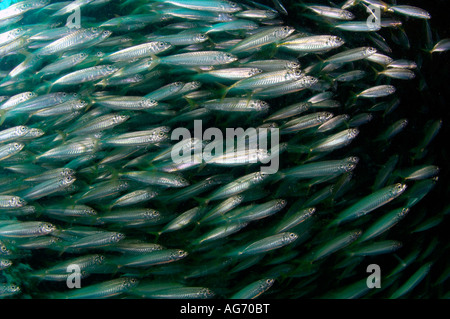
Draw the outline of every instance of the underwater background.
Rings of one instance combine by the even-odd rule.
[[[27,201],[24,206],[9,207],[9,202],[0,208],[0,242],[4,248],[0,259],[5,261],[0,272],[0,298],[281,298],[450,298],[448,167],[448,129],[449,73],[448,52],[430,52],[439,41],[449,37],[448,1],[385,1],[390,5],[408,5],[420,7],[431,14],[430,20],[389,13],[382,14],[401,21],[403,26],[382,28],[375,37],[371,32],[350,32],[333,28],[336,21],[314,13],[305,5],[341,6],[343,1],[286,1],[282,2],[289,15],[280,14],[274,19],[255,19],[260,28],[282,25],[292,27],[303,36],[332,34],[344,40],[344,46],[322,53],[291,52],[269,42],[255,52],[237,52],[240,61],[216,66],[212,69],[243,66],[248,61],[284,59],[297,62],[319,82],[292,93],[266,96],[252,87],[234,93],[230,88],[235,82],[200,76],[209,64],[171,65],[168,60],[141,72],[143,82],[97,85],[100,80],[109,79],[109,75],[85,83],[58,87],[55,81],[68,73],[95,65],[112,64],[122,70],[145,58],[167,57],[184,52],[219,50],[234,53],[224,41],[252,36],[255,31],[206,32],[208,40],[183,51],[187,44],[148,56],[111,62],[108,56],[122,49],[149,41],[144,35],[155,34],[154,40],[189,29],[206,31],[212,22],[178,17],[145,24],[130,24],[131,31],[118,24],[109,28],[114,36],[131,36],[131,41],[106,46],[80,46],[69,53],[86,52],[88,57],[83,62],[56,75],[42,76],[38,70],[64,56],[65,50],[45,56],[17,77],[7,76],[13,68],[42,52],[34,39],[21,49],[2,55],[0,62],[0,95],[6,97],[0,106],[2,121],[0,131],[21,125],[42,130],[45,134],[31,139],[10,139],[0,145],[15,142],[24,143],[23,150],[0,160],[0,196],[17,196]],[[258,171],[259,165],[172,167],[167,159],[158,163],[155,158],[175,144],[163,133],[165,140],[125,146],[108,145],[112,139],[133,131],[183,127],[193,131],[193,119],[203,119],[203,127],[258,127],[269,122],[264,120],[287,106],[307,101],[312,103],[306,112],[274,121],[281,130],[280,142],[284,143],[279,172],[261,182],[224,196],[219,192],[239,178]],[[112,96],[155,98],[158,89],[176,81],[187,83],[198,80],[201,85],[179,95],[170,93],[159,101],[161,109],[135,110],[125,109],[127,118],[122,124],[78,134],[87,122],[81,116],[91,114],[87,121],[122,110],[106,108],[102,99]],[[28,91],[40,96],[54,92],[75,93],[89,105],[71,118],[61,116],[39,117],[28,111],[13,111],[26,104],[3,107],[10,97]],[[394,60],[415,61],[414,79],[404,80],[376,74],[389,68],[379,63],[360,59],[340,64],[334,69],[327,69],[327,58],[347,49],[371,46]],[[165,8],[146,7],[147,1],[112,1],[80,8],[82,28],[100,27],[103,22],[122,16],[157,12]],[[317,131],[318,125],[283,134],[287,121],[318,111],[349,116],[328,131]],[[212,110],[183,117],[193,110],[204,109],[207,101],[223,98],[226,91],[226,98],[261,99],[270,104],[268,113],[228,109]],[[369,196],[398,183],[408,186],[402,193],[347,221],[342,213],[377,199]],[[310,171],[304,179],[298,169],[312,163],[343,160],[358,157],[351,169],[334,174],[316,175]],[[64,22],[68,13],[53,21],[46,10],[26,12],[25,19],[3,27],[0,32],[35,24],[55,29],[55,21]],[[82,137],[97,139],[95,148],[84,154],[56,157],[42,155]],[[351,127],[358,127],[357,137],[324,152],[313,151],[317,142]],[[63,178],[45,175],[68,167],[76,180],[47,194],[33,195]],[[80,263],[83,271],[80,289],[67,287],[67,265]],[[394,85],[395,93],[367,99],[356,96],[362,91],[379,85]],[[241,196],[237,205],[206,223],[203,218],[226,199]],[[367,288],[367,267],[372,264],[380,265],[382,288]],[[122,207],[115,206],[124,195],[145,189],[151,197]],[[148,176],[134,178],[130,172],[169,172],[167,185]],[[353,70],[364,70],[365,77],[356,81],[338,82],[334,77]],[[203,244],[206,234],[220,228],[237,230],[221,238]],[[360,4],[350,9],[360,21],[368,18],[365,8]],[[292,243],[278,236],[289,218],[296,220],[292,226],[283,228],[283,234],[296,234]],[[70,216],[69,209],[90,207],[96,213],[76,212],[84,215]],[[33,228],[36,222],[52,224],[46,235]],[[351,126],[352,120],[371,114],[361,125]],[[363,237],[377,228],[384,230],[370,238]],[[234,1],[241,5],[256,6],[250,1]],[[273,1],[258,2],[276,9]],[[1,10],[15,1],[2,1]],[[157,211],[149,221],[143,214]],[[179,28],[163,28],[179,22]],[[407,126],[398,124],[407,118]]]

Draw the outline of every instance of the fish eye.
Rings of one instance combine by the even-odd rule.
[[[273,283],[273,279],[266,279],[266,284],[272,284]]]
[[[14,291],[18,291],[21,289],[19,287],[13,284],[11,284],[10,287],[11,290]]]

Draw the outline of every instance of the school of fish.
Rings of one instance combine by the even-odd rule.
[[[450,209],[424,211],[420,202],[436,188],[442,168],[428,152],[444,124],[442,119],[410,110],[411,117],[427,116],[427,126],[415,128],[419,137],[407,155],[395,149],[406,137],[412,119],[402,116],[402,98],[421,74],[421,63],[405,58],[393,48],[411,46],[404,26],[411,22],[425,27],[423,55],[435,57],[450,50],[450,39],[432,40],[431,14],[424,9],[387,0],[347,0],[337,5],[327,1],[297,1],[288,5],[282,1],[174,0],[24,0],[0,9],[0,298],[241,298],[395,298],[424,296],[432,289],[436,297],[450,297],[443,287],[449,284],[448,244],[430,236],[448,217]],[[207,159],[176,163],[172,154],[193,154],[225,144],[194,135],[194,124],[201,121],[203,131],[213,128],[255,128],[253,135],[230,137],[234,145]],[[367,266],[378,263],[382,270],[381,289],[369,287]],[[277,156],[280,165],[274,174],[265,173],[259,168]],[[262,138],[270,139],[278,131],[279,144],[266,150],[261,146]],[[193,136],[175,141],[171,133],[177,128],[186,128]],[[250,145],[243,153],[233,147],[239,140]]]

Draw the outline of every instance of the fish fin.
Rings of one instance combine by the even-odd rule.
[[[0,110],[0,124],[1,126],[4,122],[6,117],[4,116],[8,113],[7,112],[6,110]]]
[[[209,198],[193,197],[193,199],[197,201],[198,203],[199,201],[200,206],[202,206],[206,207],[208,204],[210,200]]]
[[[198,106],[198,104],[193,100],[184,96],[183,98],[187,101],[190,107],[190,110],[196,109]]]

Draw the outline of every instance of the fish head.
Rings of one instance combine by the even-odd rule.
[[[93,208],[89,207],[86,206],[83,210],[83,213],[90,216],[94,216],[98,214],[97,213]]]
[[[184,86],[186,86],[191,90],[195,90],[201,87],[202,83],[198,81],[191,81],[193,82],[186,83],[186,85]]]
[[[103,263],[105,261],[105,257],[102,255],[95,255],[93,259],[93,262],[98,265]]]
[[[342,10],[339,15],[340,15],[341,18],[345,20],[352,20],[356,17],[355,16],[352,12],[346,10]]]
[[[237,56],[233,55],[234,54],[224,52],[220,52],[218,55],[217,60],[223,63],[231,63],[238,60]]]
[[[198,33],[194,35],[193,39],[195,43],[201,43],[208,40],[209,38],[206,34],[202,33]]]
[[[151,107],[156,105],[159,103],[156,100],[147,98],[144,98],[140,101],[140,105],[144,107]]]
[[[343,163],[345,164],[341,164],[340,170],[341,169],[345,172],[350,172],[354,170],[356,166],[356,164],[354,163]]]
[[[112,35],[112,32],[108,30],[103,30],[101,34],[101,37],[103,40],[107,38]]]
[[[140,74],[137,74],[132,77],[130,78],[129,79],[131,83],[136,83],[140,82],[144,80],[144,76]]]
[[[293,61],[288,61],[286,64],[286,68],[289,69],[299,69],[300,67],[300,63]]]
[[[409,213],[410,209],[408,208],[403,208],[397,216],[397,218],[401,218],[405,216]]]
[[[24,95],[24,100],[21,99],[21,101],[27,100],[32,98],[37,97],[37,94],[33,92],[26,92]]]
[[[111,74],[117,71],[118,71],[118,67],[116,66],[111,65],[107,65],[106,68],[108,74]]]
[[[21,207],[26,205],[28,203],[25,200],[17,196],[13,196],[10,200],[11,206],[14,207]]]
[[[325,122],[331,119],[334,115],[333,113],[329,112],[323,112],[318,114],[318,120],[320,123]]]
[[[161,215],[160,212],[157,211],[152,209],[147,209],[144,213],[144,218],[150,220],[157,219],[162,216]]]
[[[172,48],[172,44],[168,42],[164,41],[157,41],[155,45],[157,49],[159,52],[167,50],[171,48]]]
[[[359,157],[355,156],[350,156],[352,157],[348,157],[346,160],[347,162],[356,164],[359,163]]]
[[[251,68],[248,72],[248,76],[250,77],[261,73],[264,72],[260,69],[256,68]]]
[[[307,211],[308,216],[309,216],[313,215],[316,211],[316,208],[315,207],[312,207],[308,208],[308,213]]]
[[[277,28],[275,32],[275,36],[279,39],[282,39],[287,37],[292,34],[295,30],[293,27],[287,26],[282,26],[284,27]]]
[[[119,124],[124,122],[130,118],[130,115],[126,114],[118,114],[114,117],[113,121],[115,124]]]
[[[111,239],[113,242],[117,242],[125,238],[125,235],[122,233],[114,233],[111,237]]]
[[[234,15],[233,15],[229,13],[219,13],[217,16],[217,21],[220,22],[229,22],[237,19],[236,18]]]
[[[287,243],[290,243],[296,240],[297,238],[298,240],[298,235],[296,233],[292,233],[293,232],[289,233],[286,233],[283,237],[283,241]]]
[[[186,178],[180,176],[176,176],[174,181],[176,185],[176,186],[180,187],[184,187],[190,185],[190,184],[187,179],[184,179]]]
[[[269,109],[269,104],[267,102],[260,100],[255,100],[250,103],[250,105],[251,107],[258,111],[265,111]]]
[[[242,202],[244,198],[244,196],[242,195],[237,195],[233,197],[233,202],[234,204],[238,204]]]
[[[49,4],[50,2],[50,0],[39,0],[37,4],[39,5],[37,6],[44,6]]]
[[[21,125],[22,126],[17,126],[15,130],[15,132],[17,135],[18,136],[24,136],[29,130],[29,128],[25,126]]]
[[[122,191],[128,189],[129,185],[130,184],[126,181],[122,181],[118,184],[117,189],[117,190]]]
[[[289,70],[288,73],[288,77],[293,80],[297,80],[304,76],[303,72],[298,68],[294,68],[296,69]]]
[[[265,173],[261,172],[257,172],[257,174],[256,172],[253,178],[253,181],[256,183],[261,182],[270,176],[270,174]]]
[[[77,110],[82,109],[86,107],[88,105],[87,101],[83,100],[79,100],[78,102],[74,104],[74,108],[72,109]]]
[[[274,284],[275,280],[275,279],[272,278],[268,278],[261,281],[260,289],[264,290],[270,287]]]
[[[171,257],[174,259],[180,259],[184,258],[189,254],[185,251],[180,249],[181,250],[177,250],[171,254]]]
[[[39,232],[42,234],[48,234],[56,230],[56,226],[52,225],[54,224],[46,223],[42,223],[40,227]]]
[[[215,293],[211,290],[208,288],[203,288],[199,291],[199,295],[204,298],[210,298],[215,296]]]
[[[130,288],[136,286],[139,282],[137,278],[126,278],[124,282],[124,286],[128,288]]]
[[[407,186],[406,184],[396,183],[398,184],[395,184],[392,190],[392,196],[397,196],[401,194],[406,190]]]
[[[103,30],[99,28],[95,27],[92,27],[87,30],[88,31],[87,33],[87,37],[92,38],[93,38],[100,34]]]
[[[400,126],[401,128],[405,128],[408,124],[409,123],[408,119],[403,119],[402,121],[401,119]]]
[[[362,230],[358,229],[354,231],[351,237],[353,238],[351,239],[356,239],[360,237],[362,234]]]
[[[11,253],[11,252],[4,244],[0,242],[0,255],[7,256],[5,255],[10,255]]]
[[[11,35],[15,36],[17,36],[15,37],[20,36],[26,32],[26,30],[22,28],[18,27],[20,28],[17,28],[13,30],[10,31]]]
[[[23,149],[24,145],[23,143],[19,143],[15,142],[16,143],[11,143],[9,149],[12,152],[19,151]]]
[[[12,264],[13,263],[9,260],[4,259],[0,260],[0,269],[2,269],[10,267]]]
[[[7,288],[8,291],[12,293],[17,293],[21,291],[21,288],[18,286],[14,284],[10,284]]]
[[[72,176],[76,173],[75,172],[73,169],[67,168],[63,168],[61,171],[61,176]]]
[[[277,199],[276,207],[277,209],[281,209],[285,207],[287,205],[287,201],[283,199],[279,199],[278,201]]]
[[[33,138],[39,137],[44,135],[46,133],[42,130],[37,128],[31,128],[26,135],[26,136],[31,137],[35,137]]]
[[[340,37],[334,36],[330,36],[328,39],[327,44],[332,47],[335,48],[342,46],[345,42]]]
[[[85,52],[82,52],[76,55],[75,56],[75,60],[77,61],[81,61],[87,58],[88,56],[89,55]]]
[[[377,49],[372,47],[367,47],[365,50],[365,55],[369,56],[375,54],[377,51]]]
[[[348,137],[351,139],[355,138],[359,133],[360,132],[359,129],[355,128],[351,128],[353,129],[349,129],[348,132]]]
[[[76,178],[74,176],[71,175],[63,177],[60,181],[61,186],[63,186],[65,188],[71,185],[75,182]]]
[[[242,7],[237,4],[237,3],[230,1],[222,1],[224,2],[220,4],[220,8],[224,10],[228,10],[230,13],[234,13],[242,10]]]

